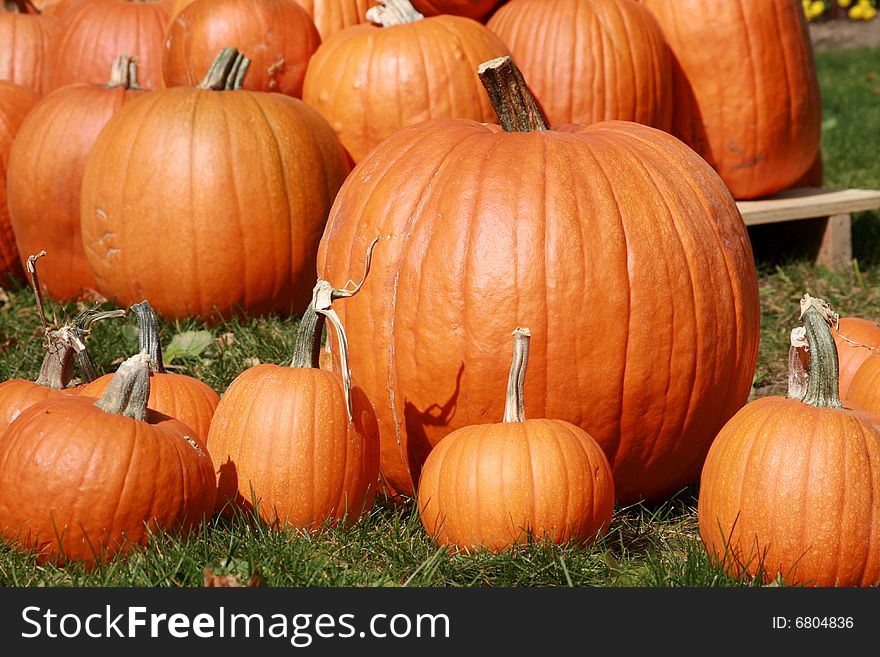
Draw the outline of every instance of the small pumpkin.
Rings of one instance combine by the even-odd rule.
[[[880,485],[880,428],[865,411],[844,408],[838,396],[838,357],[829,324],[833,323],[833,314],[825,302],[805,295],[800,304],[811,361],[805,390],[793,385],[787,397],[762,397],[747,404],[726,423],[711,445],[701,476],[698,505],[699,533],[711,557],[733,576],[768,582],[780,576],[786,584],[816,586],[870,586],[880,583]]]
[[[242,89],[277,92],[301,98],[303,81],[310,58],[321,43],[321,38],[313,21],[306,10],[295,0],[197,0],[183,9],[171,23],[168,29],[162,55],[162,76],[166,86],[194,86],[203,79],[220,49],[230,42],[251,61],[248,75],[242,85]]]
[[[137,317],[140,353],[150,356],[150,392],[148,402],[149,408],[179,420],[192,429],[194,438],[204,447],[206,445],[208,432],[214,412],[219,402],[219,395],[207,384],[195,377],[166,371],[163,360],[159,334],[158,318],[147,300],[131,306],[130,311]],[[80,394],[96,397],[100,397],[112,382],[113,375],[105,375],[81,387]]]
[[[189,531],[211,515],[216,490],[211,457],[189,436],[190,430],[177,420],[147,409],[150,382],[148,356],[138,354],[121,364],[112,384],[100,399],[80,395],[51,398],[29,407],[9,426],[0,441],[0,535],[21,550],[35,550],[40,561],[62,562],[81,561],[88,565],[111,559],[147,542],[151,531]]]
[[[615,497],[612,471],[604,451],[586,431],[568,422],[550,419],[525,419],[524,380],[527,366],[530,332],[526,327],[514,330],[514,353],[508,381],[503,422],[467,426],[452,432],[435,447],[425,461],[418,487],[418,510],[423,527],[438,544],[457,548],[501,551],[532,539],[560,544],[571,540],[587,543],[604,534],[610,525]]]
[[[80,195],[86,159],[102,128],[118,109],[144,91],[137,83],[137,65],[129,55],[122,55],[115,60],[107,84],[96,85],[83,83],[67,85],[44,97],[24,119],[10,151],[7,187],[10,221],[22,261],[31,253],[44,250],[51,254],[42,269],[41,280],[49,295],[56,299],[69,300],[93,293],[96,285],[84,254],[80,229]]]
[[[45,252],[29,257],[26,265],[35,295],[44,335],[46,352],[37,379],[33,381],[19,378],[8,379],[0,384],[0,434],[27,408],[47,398],[68,394],[79,394],[81,387],[72,385],[75,365],[79,365],[82,382],[91,381],[97,374],[83,342],[90,332],[93,323],[104,319],[123,317],[125,313],[121,310],[99,311],[95,308],[86,309],[80,313],[69,323],[62,326],[51,326],[47,323],[44,312],[39,278],[37,274],[36,262]]]
[[[498,8],[486,25],[506,43],[552,126],[573,123],[587,125],[604,120],[628,120],[669,131],[672,119],[672,57],[659,24],[650,11],[633,0],[511,0]]]
[[[42,88],[42,81],[56,24],[53,18],[41,15],[31,3],[26,0],[1,0],[0,5],[0,79],[23,86],[39,96]]]
[[[125,308],[146,298],[163,318],[196,316],[211,320],[239,313],[255,314],[303,312],[315,282],[316,251],[332,201],[351,167],[333,130],[314,108],[295,98],[282,94],[241,89],[250,62],[235,49],[223,49],[199,87],[174,87],[143,95],[122,107],[106,124],[90,153],[83,176],[80,219],[84,250],[100,293]]]
[[[485,60],[509,54],[507,47],[485,26],[471,19],[448,15],[425,17],[414,9],[408,0],[385,0],[382,6],[373,7],[366,14],[371,23],[346,28],[323,42],[310,60],[303,89],[303,99],[319,110],[332,126],[354,162],[360,161],[379,143],[401,128],[429,119],[456,118],[489,121],[495,116],[475,72],[478,65]]]
[[[208,448],[218,468],[218,509],[227,504],[254,509],[273,527],[293,526],[313,530],[328,522],[352,522],[371,509],[377,487],[379,450],[377,422],[369,400],[358,387],[351,388],[345,333],[333,309],[331,300],[356,294],[360,286],[351,291],[334,289],[327,281],[318,281],[310,304],[300,323],[292,365],[260,364],[243,371],[225,391],[215,413],[208,436]],[[342,375],[319,368],[320,339],[325,317],[330,319],[337,332]]]
[[[880,350],[880,324],[868,319],[857,317],[842,317],[832,330],[838,354],[839,368],[839,392],[841,399],[845,402],[849,401],[849,391],[855,377],[863,365],[876,350]]]
[[[66,3],[60,16],[57,34],[53,37],[47,63],[42,88],[44,94],[66,85],[76,83],[103,84],[115,58],[121,53],[128,53],[137,60],[140,85],[149,90],[161,88],[161,59],[166,27],[171,7],[171,0],[79,0],[74,3]]]

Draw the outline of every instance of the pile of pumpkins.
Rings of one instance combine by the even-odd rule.
[[[161,429],[180,456],[161,491],[152,490],[163,476],[152,470],[130,515],[121,502],[142,480],[117,473],[107,489],[89,489],[95,472],[118,460],[123,471],[144,468],[127,442],[58,481],[75,509],[94,511],[95,530],[62,547],[53,517],[37,542],[45,552],[94,558],[140,540],[143,525],[193,522],[236,505],[254,508],[269,523],[310,527],[363,514],[378,492],[391,498],[415,496],[430,536],[449,546],[504,549],[531,536],[589,541],[607,530],[615,501],[661,500],[699,478],[715,437],[746,403],[757,361],[760,324],[757,277],[749,240],[735,201],[821,180],[819,91],[804,17],[798,2],[671,0],[201,0],[45,0],[4,3],[0,30],[0,95],[1,220],[10,224],[0,250],[10,274],[42,249],[41,285],[54,299],[74,299],[93,290],[137,315],[142,347],[107,386],[71,394],[63,381],[48,405],[97,398],[100,412],[156,428],[170,416],[184,423]],[[219,318],[291,312],[303,317],[292,366],[262,364],[242,372],[224,392],[177,393],[186,409],[154,397],[165,379],[154,326],[159,318]],[[47,331],[48,358],[80,356],[87,317]],[[57,413],[26,410],[0,440],[0,472],[19,428]],[[5,506],[0,511],[6,531],[39,511]],[[204,498],[185,489],[204,477],[206,461],[214,474]],[[325,321],[330,357],[323,368],[320,342]],[[31,458],[32,464],[62,468],[57,459]]]

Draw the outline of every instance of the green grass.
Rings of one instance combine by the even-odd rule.
[[[155,536],[147,547],[135,549],[128,557],[87,571],[78,566],[40,565],[31,557],[0,546],[0,586],[200,586],[205,568],[240,575],[243,581],[256,570],[268,586],[743,586],[711,563],[697,533],[697,487],[693,485],[662,504],[617,508],[608,534],[592,546],[530,544],[504,554],[451,554],[436,547],[422,529],[412,502],[396,505],[382,502],[350,528],[327,528],[313,536],[293,531],[277,532],[248,517],[219,518],[186,539],[165,534]],[[831,273],[801,259],[759,260],[762,335],[754,394],[785,394],[789,330],[798,324],[798,301],[805,292],[827,299],[840,314],[880,318],[880,214],[866,212],[857,218],[853,231],[855,264],[849,272]],[[826,186],[880,187],[880,51],[861,50],[817,54],[824,106],[823,147]],[[161,324],[162,345],[183,331],[210,330],[213,340],[201,354],[176,358],[172,364],[221,391],[256,358],[263,362],[285,362],[292,354],[297,318],[268,317],[249,321],[237,320],[208,328],[196,321]],[[0,379],[35,376],[42,357],[39,322],[29,289],[19,282],[6,286],[4,299],[0,299]],[[135,347],[131,324],[112,320],[96,325],[88,343],[94,363],[109,372]],[[73,316],[77,305],[50,306],[61,315]]]

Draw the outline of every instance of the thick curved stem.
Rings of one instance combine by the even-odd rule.
[[[514,341],[514,349],[512,362],[508,380],[503,421],[508,422],[525,422],[524,401],[524,379],[528,361],[529,343],[531,334],[529,329],[525,327],[518,327],[513,331]]]
[[[145,420],[147,413],[147,405],[150,389],[150,377],[149,356],[145,354],[138,354],[131,357],[122,363],[113,377],[103,395],[95,402],[95,406],[106,412],[122,415],[139,420]]]
[[[198,87],[203,89],[220,90],[240,90],[251,61],[236,49],[229,47],[223,47],[210,67],[205,77]]]
[[[162,355],[161,344],[159,338],[159,325],[157,316],[148,301],[144,301],[131,305],[130,310],[135,314],[138,325],[138,331],[139,351],[150,356],[150,370],[155,373],[166,373]]]
[[[801,300],[802,314],[810,356],[810,366],[806,392],[801,401],[817,408],[843,408],[839,396],[839,368],[837,351],[830,325],[834,315],[825,301],[806,296]]]
[[[366,12],[365,17],[368,22],[387,28],[393,26],[417,21],[423,19],[424,15],[417,11],[409,0],[382,0],[383,4],[371,7]]]
[[[499,123],[505,132],[522,132],[541,131],[549,129],[546,117],[528,87],[520,71],[510,56],[504,56],[482,63],[478,68],[477,73],[488,94],[491,103],[499,119]]]

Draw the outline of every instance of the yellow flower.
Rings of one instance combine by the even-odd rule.
[[[838,0],[838,5],[843,8],[849,7],[851,4],[851,0]]]

